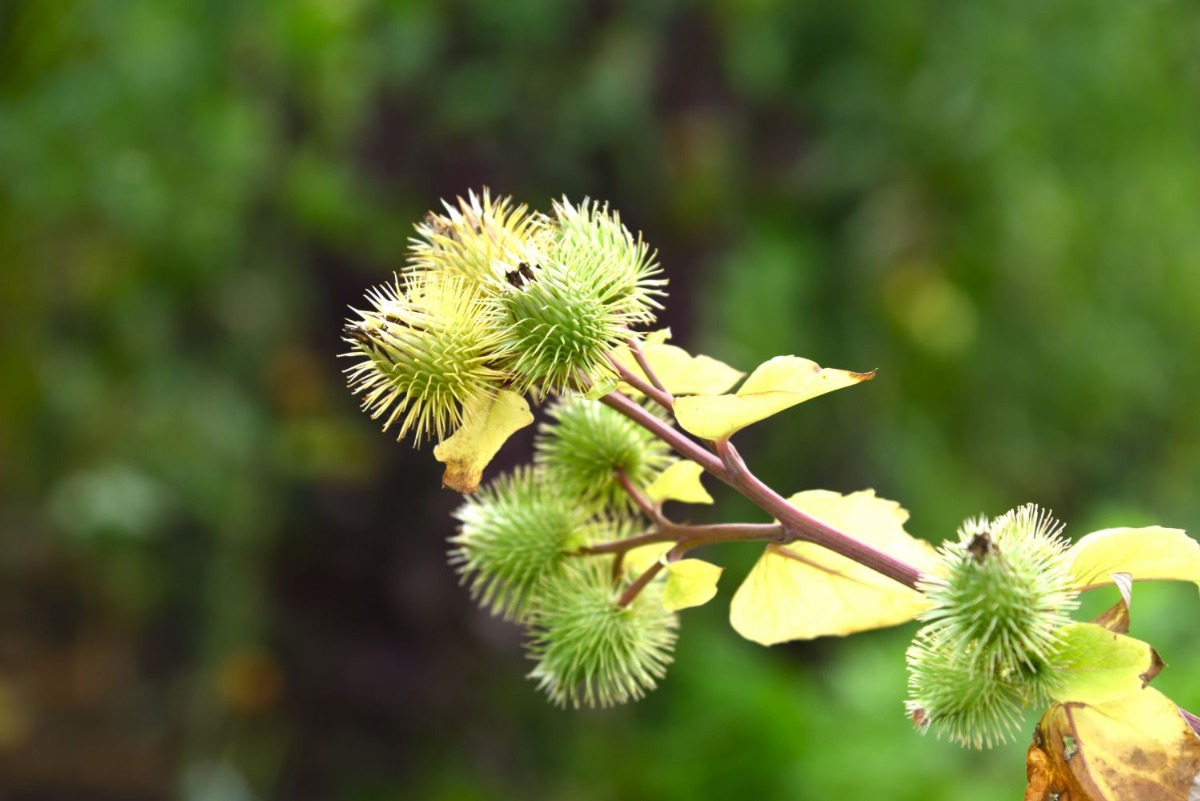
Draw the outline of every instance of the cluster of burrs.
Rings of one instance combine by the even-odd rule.
[[[371,416],[399,426],[398,437],[447,439],[485,399],[510,391],[541,401],[555,395],[537,439],[535,464],[493,481],[458,509],[459,530],[451,543],[451,558],[481,606],[528,629],[527,648],[537,664],[531,675],[556,703],[606,706],[640,697],[663,676],[675,642],[677,617],[660,603],[661,585],[649,586],[635,598],[621,598],[633,565],[608,554],[579,559],[580,550],[638,533],[639,514],[626,488],[643,489],[673,461],[664,444],[625,417],[586,396],[616,385],[611,352],[654,319],[665,284],[652,251],[603,204],[558,201],[549,214],[534,213],[506,198],[493,199],[485,189],[429,215],[417,228],[408,263],[394,282],[369,293],[370,307],[347,324],[346,340],[357,363],[347,371],[351,387]]]
[[[607,354],[631,335],[631,327],[653,322],[664,283],[653,253],[641,239],[632,235],[606,206],[587,201],[574,205],[563,198],[549,214],[534,213],[506,198],[492,199],[487,190],[445,206],[445,214],[430,213],[417,229],[407,265],[390,284],[375,289],[367,296],[371,306],[346,325],[346,339],[358,361],[348,372],[351,386],[373,418],[384,418],[384,429],[399,423],[398,440],[411,432],[417,441],[431,436],[442,440],[463,422],[464,410],[505,388],[539,397],[592,387],[613,375]]]
[[[1024,706],[1047,704],[1065,674],[1059,632],[1070,621],[1069,614],[1077,605],[1077,593],[1070,575],[1067,549],[1070,544],[1061,534],[1063,525],[1031,503],[989,521],[984,518],[967,521],[959,530],[959,538],[940,547],[936,564],[919,585],[931,605],[920,617],[926,621],[908,651],[910,699],[906,707],[919,729],[931,728],[959,743],[979,748],[1006,741],[1018,728]]]

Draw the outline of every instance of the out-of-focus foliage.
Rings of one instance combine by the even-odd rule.
[[[847,493],[870,485],[914,512],[909,530],[939,541],[963,518],[1035,500],[1069,522],[1068,532],[1151,523],[1200,530],[1200,358],[1200,225],[1200,73],[1196,66],[1200,10],[1182,0],[1142,3],[731,2],[565,3],[531,0],[100,3],[23,1],[0,7],[0,773],[14,797],[55,794],[107,798],[579,798],[1016,797],[1024,783],[1020,746],[980,757],[911,733],[902,713],[904,630],[766,652],[723,631],[724,605],[754,558],[729,569],[716,600],[691,615],[674,670],[654,698],[619,712],[568,714],[548,707],[518,674],[523,661],[508,629],[472,611],[443,556],[456,498],[437,494],[440,466],[366,424],[341,384],[338,333],[346,307],[398,265],[412,224],[439,199],[486,184],[542,206],[559,195],[606,199],[655,246],[672,283],[668,314],[679,345],[740,366],[787,352],[880,375],[854,392],[814,401],[739,434],[739,445],[758,472],[785,494],[815,486]],[[1152,643],[1170,665],[1155,686],[1196,710],[1195,587],[1136,588],[1131,634]],[[720,493],[721,515],[752,514]],[[525,459],[516,440],[499,457]]]

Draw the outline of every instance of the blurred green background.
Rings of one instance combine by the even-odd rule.
[[[635,707],[579,714],[549,707],[526,680],[519,632],[474,609],[443,557],[456,498],[438,490],[439,464],[377,430],[342,385],[339,331],[347,306],[401,265],[412,223],[440,199],[486,185],[546,209],[552,196],[606,198],[657,247],[673,286],[668,315],[677,342],[746,368],[782,352],[880,375],[873,383],[795,409],[738,438],[750,463],[778,490],[872,488],[912,510],[910,531],[940,541],[965,517],[1034,501],[1055,509],[1075,535],[1110,525],[1160,523],[1200,531],[1200,6],[1180,0],[1126,3],[740,0],[615,2],[356,0],[9,1],[0,6],[0,797],[15,799],[343,800],[1004,799],[1022,794],[1026,741],[982,755],[913,734],[902,712],[906,627],[837,641],[764,648],[739,640],[724,623],[727,601],[754,553],[733,547],[712,556],[730,565],[716,603],[685,614],[677,664],[659,692]],[[1195,587],[1137,587],[1133,633],[1152,640],[1171,667],[1156,682],[1181,704],[1200,711]],[[719,493],[715,517],[760,520],[741,500]],[[501,467],[528,458],[528,433],[506,446]]]

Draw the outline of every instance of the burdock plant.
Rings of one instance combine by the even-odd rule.
[[[506,376],[491,365],[500,355],[501,340],[497,331],[480,324],[487,314],[482,286],[457,275],[411,274],[404,281],[380,287],[367,295],[372,309],[358,312],[360,320],[347,324],[347,337],[360,361],[348,371],[351,385],[373,418],[385,417],[384,430],[399,422],[398,438],[402,438],[411,430],[417,442],[430,435],[442,439],[462,422],[463,409],[494,393]]]
[[[730,623],[741,636],[764,645],[923,621],[907,652],[910,716],[919,731],[932,730],[970,747],[988,747],[1015,735],[1027,707],[1046,708],[1028,754],[1029,799],[1146,797],[1147,781],[1163,791],[1156,797],[1185,799],[1200,768],[1200,744],[1189,717],[1148,684],[1163,665],[1151,647],[1127,636],[1131,582],[1149,579],[1200,581],[1200,545],[1179,530],[1154,527],[1093,532],[1071,544],[1054,516],[1029,503],[993,518],[973,517],[937,549],[903,530],[909,513],[868,489],[846,495],[811,488],[785,497],[755,476],[731,440],[738,431],[811,398],[872,379],[875,373],[827,369],[797,355],[770,358],[749,373],[668,343],[669,331],[652,329],[666,288],[654,252],[603,203],[559,201],[545,214],[484,191],[430,213],[416,228],[407,265],[391,281],[367,294],[368,307],[345,325],[349,384],[372,417],[416,440],[437,439],[433,455],[446,466],[443,485],[469,495],[456,514],[460,527],[451,540],[450,561],[481,606],[526,628],[533,680],[558,705],[607,706],[640,698],[666,675],[682,611],[715,597],[722,568],[690,555],[699,546],[757,541],[762,555],[731,598]],[[710,475],[763,510],[763,521],[711,525],[679,523],[664,513],[664,502],[713,503],[701,476]],[[533,463],[476,490],[489,461],[512,433],[535,420],[528,401],[546,405]],[[1073,621],[1080,593],[1115,583],[1124,599],[1093,622]],[[1130,759],[1171,769],[1121,772]]]
[[[979,747],[1006,740],[1015,731],[1023,706],[1048,704],[1069,674],[1072,665],[1064,649],[1070,612],[1079,605],[1068,558],[1069,542],[1059,535],[1063,527],[1047,512],[1030,503],[990,521],[983,518],[969,520],[959,529],[959,539],[942,544],[936,559],[918,585],[931,605],[918,618],[927,621],[908,651],[911,696],[908,708],[921,729],[932,726],[961,743]]]

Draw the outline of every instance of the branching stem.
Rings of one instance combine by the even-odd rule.
[[[642,368],[654,383],[650,383],[638,376],[610,354],[609,360],[616,370],[620,379],[658,404],[669,411],[673,411],[674,397],[659,385],[656,385],[658,379],[645,361],[645,357],[640,348],[635,349],[636,343],[630,343],[631,350]]]
[[[706,545],[737,541],[786,541],[787,535],[786,529],[781,524],[738,524],[690,525],[667,523],[652,531],[626,538],[579,548],[575,553],[587,555],[619,554],[644,545],[665,542],[675,542],[689,549]]]
[[[613,575],[614,582],[620,578],[625,555],[632,549],[649,544],[669,542],[677,543],[667,552],[666,561],[678,561],[688,550],[707,545],[738,541],[765,541],[786,542],[788,535],[786,530],[781,524],[732,524],[690,525],[673,523],[662,518],[659,527],[652,531],[619,540],[582,547],[573,553],[583,556],[614,554]],[[632,602],[646,585],[663,567],[661,562],[656,562],[634,581],[622,595],[617,603],[623,607]]]
[[[750,500],[780,521],[794,538],[815,543],[915,590],[920,574],[918,569],[879,550],[801,511],[765,484],[751,472],[731,442],[724,440],[714,444],[717,452],[726,467],[733,485]]]
[[[673,398],[670,393],[658,377],[649,363],[641,346],[641,343],[634,339],[629,339],[628,345],[635,359],[652,385],[666,396],[671,402],[667,408],[673,407]]]
[[[622,594],[617,602],[619,607],[623,607],[628,606],[655,577],[664,567],[664,563],[660,561],[656,561],[645,570],[638,577]]]
[[[724,464],[716,455],[652,414],[628,397],[616,390],[601,397],[600,401],[637,423],[661,439],[682,456],[698,463],[708,472],[733,487]]]
[[[629,418],[660,438],[682,456],[698,463],[705,470],[738,491],[782,524],[784,535],[779,541],[803,540],[813,542],[915,590],[921,574],[917,568],[891,556],[799,510],[753,474],[733,445],[727,439],[714,443],[715,453],[653,415],[622,393],[613,391],[600,398],[602,402]],[[618,364],[623,380],[659,402],[652,393],[662,394],[659,390],[643,381]],[[632,600],[645,582],[634,582],[623,596]],[[687,545],[687,547],[730,540],[714,539]],[[675,551],[686,544],[680,539]]]
[[[662,542],[672,542],[678,539],[677,535],[660,529],[656,529],[646,533],[617,540],[580,547],[574,553],[582,555],[621,554],[640,546]]]
[[[639,489],[633,483],[626,473],[620,469],[615,469],[614,473],[619,484],[641,510],[653,521],[660,524],[664,521],[660,507],[656,504]]]
[[[668,553],[667,561],[675,561],[694,548],[715,544],[739,541],[787,542],[790,537],[785,527],[777,524],[719,524],[711,526],[699,526],[691,527],[692,534],[680,538],[676,546]]]

